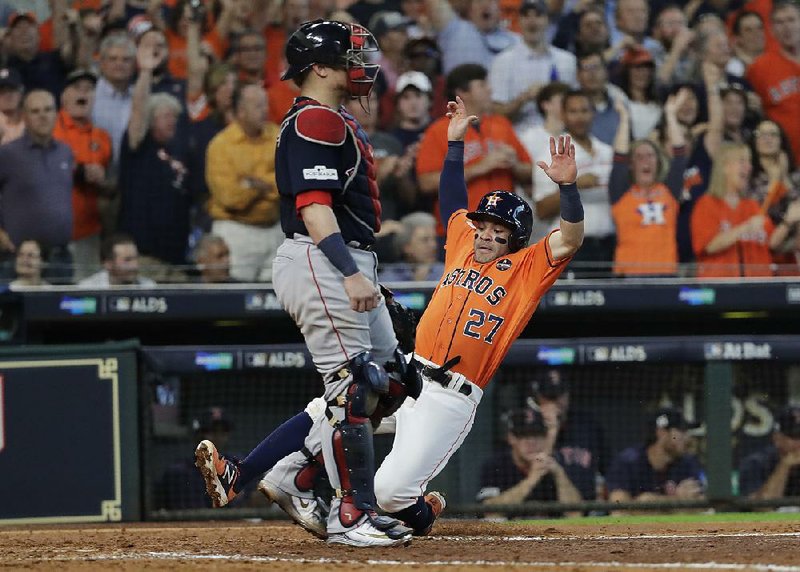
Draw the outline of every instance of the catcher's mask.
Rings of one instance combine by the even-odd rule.
[[[304,23],[289,39],[286,45],[285,54],[289,67],[283,75],[282,80],[292,79],[315,64],[321,64],[346,70],[348,79],[348,92],[353,99],[369,96],[380,68],[377,64],[368,63],[368,53],[378,51],[378,45],[373,35],[362,25],[322,19]]]

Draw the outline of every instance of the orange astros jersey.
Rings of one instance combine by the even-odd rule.
[[[617,231],[617,239],[614,272],[618,274],[638,275],[655,274],[674,274],[677,270],[678,255],[677,250],[676,233],[679,204],[665,184],[659,183],[644,191],[637,185],[632,186],[611,208],[612,214]]]
[[[467,210],[461,209],[454,213],[448,225],[444,274],[420,321],[417,331],[415,353],[439,366],[455,356],[461,356],[461,361],[451,369],[461,374],[481,388],[485,387],[504,358],[513,342],[520,334],[539,304],[541,298],[562,272],[570,258],[554,261],[548,243],[549,235],[533,245],[484,264],[477,263],[474,259],[475,228],[466,216]]]

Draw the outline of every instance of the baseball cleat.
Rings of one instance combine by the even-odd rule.
[[[328,538],[326,517],[316,499],[301,498],[286,492],[264,478],[259,483],[257,488],[268,500],[276,504],[297,524],[313,535],[321,539]]]
[[[195,464],[200,471],[205,483],[207,492],[215,508],[223,507],[235,498],[237,494],[233,487],[239,477],[239,470],[237,465],[232,461],[220,455],[213,443],[208,440],[202,440],[195,450]]]
[[[387,547],[405,545],[410,544],[412,537],[410,529],[404,534],[395,538],[390,537],[387,533],[377,528],[371,523],[369,519],[365,518],[362,523],[345,532],[331,534],[326,541],[330,544],[342,544],[357,547]]]
[[[431,531],[435,522],[440,516],[446,507],[446,501],[441,492],[433,491],[424,496],[425,503],[429,505],[433,515],[433,520],[429,526],[424,530],[419,532],[420,533],[415,532],[415,535],[420,536],[427,536]]]

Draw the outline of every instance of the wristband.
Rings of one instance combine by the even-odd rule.
[[[445,159],[447,161],[463,161],[464,155],[464,141],[448,141],[448,150]]]
[[[319,242],[317,246],[325,255],[334,266],[346,277],[356,274],[359,270],[340,233],[333,233]]]
[[[576,182],[571,184],[559,185],[560,191],[560,202],[561,218],[566,221],[572,223],[577,223],[583,221],[584,217],[584,212]]]

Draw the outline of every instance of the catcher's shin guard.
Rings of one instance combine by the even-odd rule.
[[[340,423],[333,433],[333,450],[341,487],[337,494],[340,498],[338,517],[341,524],[347,528],[357,525],[364,515],[372,525],[392,539],[406,538],[410,533],[410,529],[404,526],[397,520],[384,516],[378,516],[375,510],[374,480],[375,464],[371,425],[365,420],[359,423]]]
[[[352,378],[344,396],[329,404],[329,418],[334,426],[330,436],[335,472],[339,486],[336,494],[339,499],[337,516],[341,525],[346,528],[356,526],[365,514],[372,525],[390,538],[400,538],[409,534],[409,530],[392,518],[378,516],[375,512],[376,502],[374,492],[375,463],[372,432],[369,420],[377,405],[379,395],[389,392],[389,378],[383,367],[373,361],[367,352],[351,361],[350,370]]]
[[[375,466],[372,433],[371,429],[367,423],[341,423],[333,435],[333,447],[341,489],[340,493],[342,498],[340,518],[345,526],[352,526],[358,519],[361,512],[374,510],[375,504],[373,483]],[[358,511],[349,510],[354,506]],[[351,518],[355,519],[348,523]]]

